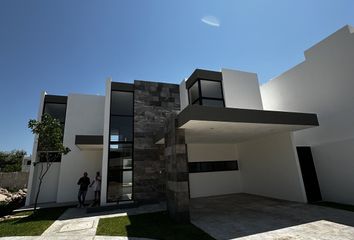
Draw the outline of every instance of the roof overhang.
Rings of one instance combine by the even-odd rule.
[[[218,81],[222,81],[222,73],[220,72],[207,70],[201,69],[196,69],[186,81],[186,88],[188,89],[199,79],[211,80]]]
[[[82,150],[99,150],[103,149],[103,136],[101,135],[76,135],[75,138],[75,146],[76,144],[78,148]]]
[[[272,111],[247,109],[209,107],[197,105],[190,105],[177,115],[177,127],[186,130],[186,143],[236,143],[262,136],[284,132],[291,132],[303,129],[314,127],[319,125],[316,114],[307,113]],[[157,143],[162,144],[164,140],[160,139]]]

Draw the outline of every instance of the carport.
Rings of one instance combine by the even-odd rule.
[[[164,138],[160,138],[158,143],[165,143],[165,154],[167,166],[167,194],[168,204],[171,215],[181,214],[178,219],[188,219],[189,199],[201,197],[237,193],[246,193],[287,200],[301,202],[307,201],[296,151],[292,138],[292,132],[318,126],[317,114],[242,109],[209,107],[196,105],[190,105],[176,116],[172,116],[166,126]],[[222,156],[231,149],[235,149],[235,155],[230,157]],[[199,148],[199,160],[196,156],[196,151],[192,150],[197,144]],[[215,161],[209,159],[205,160],[210,155],[214,155]],[[219,150],[212,150],[216,145]],[[217,163],[223,161],[222,165]],[[195,167],[196,163],[200,166]]]
[[[292,132],[313,127],[318,125],[316,114],[256,110],[190,106],[178,115],[178,126],[185,131],[185,139],[188,154],[190,198],[242,192],[294,201],[306,202],[306,197],[304,189],[296,151],[292,138]],[[231,166],[236,159],[237,169],[219,166],[218,163],[222,162]],[[194,169],[197,163],[200,169]],[[235,154],[225,154],[231,151]]]

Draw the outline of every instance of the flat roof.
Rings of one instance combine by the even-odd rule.
[[[211,107],[196,105],[189,105],[177,115],[177,127],[185,130],[186,143],[236,143],[262,136],[284,132],[291,132],[308,128],[319,126],[317,115],[312,113],[287,112],[249,109],[229,108]],[[163,134],[155,141],[159,144],[163,143]]]
[[[198,79],[212,80],[217,81],[222,81],[222,73],[217,71],[213,71],[201,69],[196,69],[186,81],[186,87],[187,89],[191,87]]]
[[[208,121],[231,122],[255,123],[272,124],[300,125],[315,126],[319,125],[318,119],[316,114],[312,113],[287,112],[279,111],[260,110],[248,109],[232,108],[212,107],[197,105],[188,105],[184,110],[179,113],[177,117],[177,123],[179,128],[189,121],[193,120]]]

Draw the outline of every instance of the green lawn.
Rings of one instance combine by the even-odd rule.
[[[339,204],[341,203],[330,202],[322,201],[324,202],[319,202],[314,204],[317,205],[328,207],[340,209],[354,212],[354,207],[353,205]]]
[[[137,215],[118,217],[100,219],[96,235],[124,236],[133,237],[141,237],[157,239],[176,240],[186,240],[190,239],[207,240],[212,240],[213,238],[203,231],[190,223],[184,224],[177,224],[171,220],[166,212],[159,212],[155,213],[150,213]]]
[[[18,219],[13,219],[2,221],[0,223],[0,237],[9,236],[32,236],[41,235],[60,215],[68,208],[60,207],[62,208],[39,209],[36,215],[32,215],[29,211],[26,214],[31,214],[26,217]],[[25,214],[25,213],[16,213],[15,215],[18,216]]]

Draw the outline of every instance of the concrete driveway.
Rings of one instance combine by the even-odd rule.
[[[230,195],[191,199],[191,218],[193,223],[217,239],[239,239],[248,240],[260,239],[294,240],[292,239],[354,240],[354,212],[335,209],[274,199],[246,194],[232,194]]]

